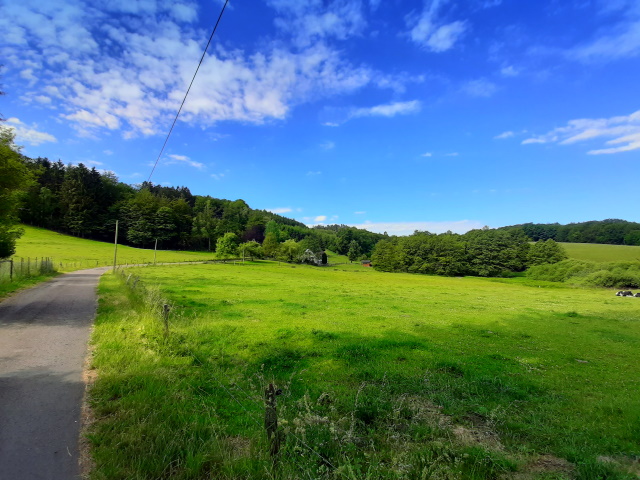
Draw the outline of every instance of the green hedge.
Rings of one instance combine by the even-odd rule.
[[[533,266],[528,269],[527,276],[534,279],[570,283],[576,285],[611,288],[640,288],[640,262],[595,262],[576,260],[566,260],[553,264]]]

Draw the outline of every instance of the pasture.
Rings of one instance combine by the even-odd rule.
[[[613,262],[640,261],[640,246],[616,245],[597,244],[575,243],[560,243],[565,249],[570,259],[585,260],[599,262]]]
[[[51,257],[54,261],[54,265],[61,271],[69,271],[100,266],[113,265],[114,249],[114,243],[83,239],[55,232],[45,229],[24,225],[25,233],[18,241],[14,259],[44,257]],[[141,249],[122,245],[118,245],[118,264],[140,264],[154,262],[154,249]],[[157,250],[157,262],[177,262],[206,260],[215,258],[212,252],[198,252]]]
[[[512,279],[451,278],[382,273],[354,265],[323,268],[256,262],[247,264],[163,266],[126,269],[126,276],[104,275],[100,288],[101,298],[93,339],[93,366],[99,376],[89,395],[96,419],[88,434],[96,464],[93,478],[357,479],[552,478],[637,478],[640,446],[640,299],[616,297],[611,290],[574,288],[522,278]],[[271,382],[283,391],[277,402],[281,446],[277,462],[270,459],[264,426],[264,388]],[[167,336],[156,305],[166,301],[172,305]],[[124,282],[129,273],[142,279],[137,284]]]

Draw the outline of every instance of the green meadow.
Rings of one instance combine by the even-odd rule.
[[[572,259],[600,262],[613,262],[640,261],[640,246],[616,245],[578,243],[577,243],[561,243],[568,255]]]
[[[122,275],[105,274],[100,286],[101,299],[93,337],[96,381],[89,394],[96,422],[87,431],[96,465],[92,479],[216,478],[231,479],[475,479],[630,479],[637,478],[640,436],[640,299],[614,296],[613,290],[576,288],[524,278],[508,279],[455,278],[382,273],[355,264],[322,268],[263,262],[241,264],[210,264],[127,268]],[[264,427],[264,389],[271,383],[283,391],[278,397],[279,453],[272,458]],[[171,305],[167,334],[158,308],[164,302]]]
[[[24,225],[25,233],[17,242],[16,252],[13,258],[17,260],[24,258],[51,257],[59,271],[68,271],[99,266],[113,265],[114,255],[114,243],[82,239],[40,228]],[[117,252],[118,264],[138,264],[154,262],[154,249],[142,249],[119,245]],[[215,254],[207,252],[171,251],[157,250],[157,262],[172,262],[195,261],[213,259]]]

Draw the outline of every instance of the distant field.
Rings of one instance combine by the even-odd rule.
[[[52,257],[57,268],[62,271],[93,267],[113,264],[114,244],[83,239],[35,227],[24,226],[25,234],[18,240],[16,252],[13,259],[43,257]],[[151,249],[141,249],[120,245],[118,245],[118,264],[144,263],[153,262],[155,252]],[[191,261],[212,259],[215,254],[206,252],[171,251],[157,250],[157,262],[170,262]]]
[[[97,421],[90,434],[97,466],[95,478],[354,479],[571,479],[633,479],[639,470],[640,431],[640,299],[616,297],[609,290],[579,289],[527,279],[452,278],[382,273],[360,267],[317,268],[264,262],[244,265],[203,265],[130,268],[125,272],[140,276],[144,285],[160,285],[160,294],[173,304],[169,337],[164,337],[162,323],[116,275],[105,276],[101,284],[101,301],[93,339],[98,380],[91,393]],[[284,391],[278,402],[278,418],[284,434],[278,471],[273,469],[264,434],[264,389],[271,381]]]
[[[597,244],[569,243],[560,243],[566,250],[570,258],[574,259],[601,262],[640,261],[640,246],[613,245]]]

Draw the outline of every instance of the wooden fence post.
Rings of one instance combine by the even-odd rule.
[[[12,282],[13,278],[13,270],[14,266],[13,263],[13,259],[10,259],[10,282]]]
[[[278,431],[277,416],[277,396],[283,392],[279,389],[276,389],[272,383],[265,390],[265,428],[269,445],[270,454],[275,465],[283,436],[283,431]]]
[[[168,304],[164,304],[163,307],[163,318],[165,330],[165,335],[168,335],[169,331],[169,319],[170,307]]]

